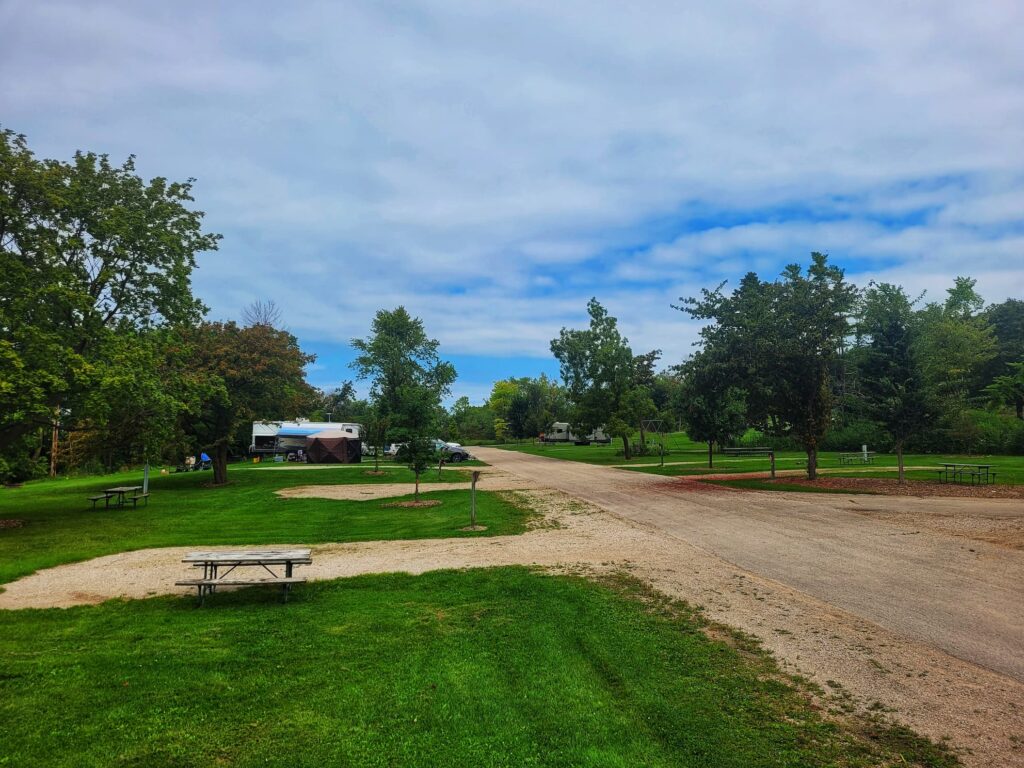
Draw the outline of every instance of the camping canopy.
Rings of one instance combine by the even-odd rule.
[[[310,463],[361,463],[361,440],[353,438],[352,433],[347,433],[341,430],[322,430],[307,437],[305,451]]]

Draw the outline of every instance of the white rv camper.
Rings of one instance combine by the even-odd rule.
[[[542,438],[544,442],[585,443],[585,442],[610,443],[610,438],[603,432],[603,428],[599,427],[594,430],[588,435],[582,438],[576,436],[571,432],[570,425],[565,422],[554,422],[549,431],[544,434]]]
[[[287,453],[304,448],[307,436],[326,430],[336,430],[350,434],[355,439],[360,439],[362,426],[356,423],[326,422],[315,422],[301,419],[297,421],[264,421],[252,422],[252,440],[249,450],[254,455]]]

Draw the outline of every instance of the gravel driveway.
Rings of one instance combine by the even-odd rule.
[[[899,633],[1024,682],[1024,552],[964,536],[955,536],[922,523],[922,514],[968,516],[971,512],[1024,520],[1024,504],[1018,500],[982,500],[759,492],[713,489],[685,478],[667,478],[495,449],[477,449],[483,461],[542,486],[557,489],[630,520],[650,525],[752,572],[784,584]],[[915,523],[906,527],[895,513],[903,513]]]

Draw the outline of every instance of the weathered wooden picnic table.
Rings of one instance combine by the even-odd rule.
[[[775,452],[771,447],[726,447],[721,449],[724,455],[737,457],[742,456],[769,456]]]
[[[143,486],[120,486],[115,488],[104,489],[100,494],[88,497],[95,509],[97,501],[104,500],[105,504],[105,508],[109,507],[111,499],[115,499],[115,505],[119,507],[123,506],[130,501],[134,507],[139,500],[145,500],[148,506],[148,493],[141,494],[137,492],[142,490]],[[128,493],[133,493],[133,496],[127,496]]]
[[[962,483],[966,481],[972,484],[990,484],[995,482],[996,474],[992,469],[994,465],[986,464],[952,463],[941,463],[942,469],[938,470],[939,482],[948,483]]]
[[[215,551],[188,552],[181,561],[196,567],[203,567],[203,578],[176,581],[176,585],[196,587],[199,604],[203,604],[206,595],[213,593],[218,586],[281,585],[283,599],[286,603],[292,585],[305,582],[306,578],[293,576],[294,566],[312,564],[311,549],[274,549],[269,550]],[[269,576],[238,578],[227,577],[239,568],[262,568]],[[270,566],[283,567],[283,576],[276,573]]]
[[[851,452],[839,453],[839,460],[840,464],[849,464],[860,463],[869,464],[873,462],[877,453],[873,452]]]

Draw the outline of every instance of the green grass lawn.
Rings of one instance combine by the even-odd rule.
[[[537,455],[601,465],[613,465],[631,463],[649,463],[658,461],[658,455],[637,457],[627,463],[622,456],[622,440],[614,440],[606,445],[594,444],[583,446],[555,443],[541,443],[531,440],[518,443],[506,443],[493,446],[499,448]],[[670,455],[666,457],[666,461],[706,459],[706,445],[689,440],[684,433],[665,434],[665,446]],[[648,442],[659,440],[657,436],[651,435]]]
[[[274,490],[302,485],[408,482],[411,495],[413,475],[407,468],[390,465],[379,478],[364,473],[373,466],[363,465],[363,470],[341,467],[328,469],[275,471],[235,465],[228,472],[229,486],[209,488],[212,471],[151,476],[149,506],[91,509],[87,497],[107,487],[142,484],[140,472],[30,482],[19,488],[0,488],[0,518],[24,520],[23,527],[0,528],[0,584],[42,568],[126,550],[173,545],[253,545],[283,543],[312,544],[323,542],[516,534],[523,531],[532,513],[495,493],[478,492],[478,521],[488,529],[482,533],[458,530],[470,522],[470,496],[468,490],[423,495],[444,500],[439,507],[411,509],[381,508],[382,501],[342,501],[319,499],[283,499]],[[467,473],[445,469],[441,479],[446,482],[468,481]],[[423,481],[437,482],[436,469],[422,477]]]
[[[770,467],[766,457],[734,458],[715,453],[714,458],[714,469],[708,470],[706,445],[691,442],[683,433],[666,434],[666,467],[659,466],[659,456],[638,456],[627,462],[623,459],[621,441],[605,446],[598,445],[582,446],[537,443],[507,444],[496,447],[538,455],[599,465],[624,465],[630,470],[670,476],[703,475],[710,473],[726,473],[767,472]],[[978,463],[993,464],[998,483],[1013,484],[1024,484],[1024,456],[982,456],[922,454],[906,454],[905,466],[936,466],[943,462]],[[871,465],[856,464],[846,465],[839,463],[839,452],[824,452],[819,455],[819,467],[823,469],[838,469],[837,475],[859,477],[895,477],[895,472],[888,471],[864,472],[873,468],[897,467],[896,456],[892,454],[878,454]],[[802,452],[783,451],[776,454],[776,469],[798,469],[807,456]],[[910,471],[907,476],[912,479],[936,480],[936,471]],[[782,489],[770,484],[769,488]]]
[[[645,594],[631,581],[603,587],[579,578],[546,576],[520,568],[373,576],[304,585],[285,606],[263,589],[218,595],[199,611],[190,599],[167,597],[61,610],[0,612],[0,766],[289,766],[698,766],[722,768],[957,764],[947,753],[902,729],[867,720],[826,720],[767,658],[741,641],[739,648],[707,638],[694,614]]]

